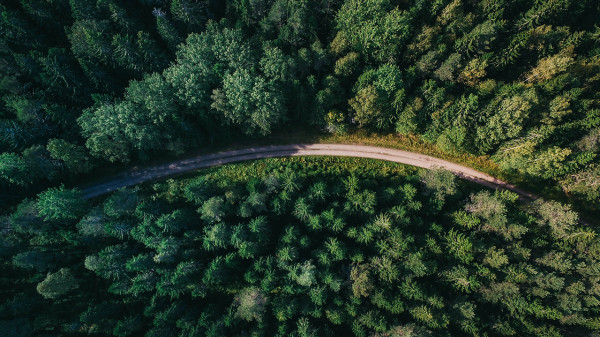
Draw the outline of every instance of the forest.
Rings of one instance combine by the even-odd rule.
[[[600,108],[599,104],[600,54],[600,4],[595,0],[318,0],[236,0],[226,1],[204,0],[5,0],[0,6],[0,183],[2,204],[14,204],[25,197],[110,167],[180,155],[187,151],[217,147],[226,139],[255,139],[302,125],[326,132],[342,133],[358,128],[379,132],[415,135],[446,152],[488,156],[503,170],[539,185],[556,184],[560,190],[592,211],[600,209]]]
[[[272,159],[205,170],[192,177],[121,190],[97,203],[84,203],[77,191],[54,187],[24,202],[6,220],[15,231],[4,238],[3,260],[11,261],[1,274],[18,276],[17,285],[3,281],[2,292],[15,295],[0,306],[0,328],[8,336],[28,336],[37,331],[42,336],[82,335],[113,336],[585,336],[596,336],[600,328],[600,240],[593,230],[577,224],[578,215],[567,206],[551,201],[539,200],[525,208],[513,192],[492,192],[456,179],[452,172],[416,169],[367,159],[310,158]]]
[[[600,204],[600,1],[591,0],[5,0],[0,2],[0,316],[1,336],[492,336],[597,336],[600,329],[600,247],[596,236]],[[449,156],[481,157],[495,165],[495,173],[553,195],[525,205],[513,193],[484,190],[437,170],[427,172],[392,164],[348,159],[310,159],[268,160],[201,171],[196,175],[147,184],[86,201],[77,186],[109,173],[195,153],[216,151],[234,141],[249,145],[300,130],[342,136],[360,133],[415,139]],[[582,225],[577,210],[595,225]]]

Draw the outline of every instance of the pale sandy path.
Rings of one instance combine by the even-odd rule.
[[[400,163],[430,169],[438,167],[452,172],[464,179],[492,188],[506,189],[517,193],[522,199],[535,201],[538,197],[514,186],[491,176],[468,167],[429,156],[406,151],[370,146],[334,144],[300,144],[298,145],[284,145],[249,148],[198,156],[152,167],[131,170],[112,177],[82,189],[84,198],[89,199],[125,187],[173,175],[213,166],[243,161],[266,158],[296,156],[335,156],[356,157],[376,159]]]

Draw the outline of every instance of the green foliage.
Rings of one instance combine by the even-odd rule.
[[[297,264],[291,268],[289,274],[289,278],[293,280],[301,286],[310,287],[316,281],[315,276],[316,272],[316,268],[311,261],[306,261],[301,264]]]
[[[531,105],[529,100],[521,96],[513,96],[502,101],[498,106],[492,103],[491,106],[495,111],[490,117],[488,123],[478,130],[478,136],[481,140],[482,147],[484,151],[488,151],[507,139],[513,138],[519,135],[522,129],[523,120],[527,118]]]
[[[400,50],[410,33],[411,18],[409,13],[404,12],[398,8],[394,8],[393,2],[386,0],[353,0],[349,1],[345,1],[336,16],[337,27],[349,41],[352,48],[372,60],[383,63],[396,61]]]
[[[46,221],[70,221],[79,219],[86,209],[86,201],[82,198],[80,190],[75,189],[73,190],[65,189],[63,185],[59,188],[52,188],[38,195],[37,206],[40,215],[43,216]]]
[[[54,263],[52,262],[53,257],[38,251],[28,251],[17,254],[13,258],[12,263],[16,266],[23,268],[32,268],[39,272],[43,272],[51,269]]]
[[[268,299],[258,288],[249,287],[241,290],[236,296],[234,300],[234,305],[237,306],[236,316],[247,321],[255,320],[259,322],[261,321],[265,310]]]
[[[90,171],[92,167],[92,164],[88,155],[83,147],[71,143],[63,139],[52,139],[48,141],[47,149],[53,159],[59,160],[63,162],[66,169],[75,174],[86,173]]]
[[[146,161],[160,155],[178,155],[187,150],[220,144],[224,139],[265,137],[286,127],[303,124],[345,134],[352,123],[369,130],[415,134],[451,154],[489,155],[506,173],[559,184],[568,192],[588,201],[586,208],[598,208],[594,184],[587,188],[581,182],[594,177],[597,160],[593,130],[598,128],[597,76],[600,66],[594,15],[599,11],[591,1],[558,1],[511,3],[436,1],[426,5],[424,1],[354,0],[335,1],[239,0],[224,2],[201,0],[145,0],[137,4],[105,0],[39,2],[26,0],[1,6],[2,58],[0,89],[0,175],[12,193],[25,185],[38,192],[54,180],[89,172],[91,163],[103,165],[103,161],[90,161],[91,156],[114,162]],[[35,173],[29,178],[19,169],[25,165]]]
[[[50,308],[68,305],[65,315],[78,319],[87,333],[110,333],[122,335],[200,332],[225,336],[241,329],[275,335],[284,331],[306,335],[343,331],[358,335],[387,336],[410,333],[418,335],[510,332],[527,334],[530,330],[551,331],[564,336],[572,327],[591,332],[598,298],[596,277],[600,245],[593,229],[577,227],[577,214],[557,202],[536,201],[532,207],[521,207],[512,193],[480,191],[457,180],[448,171],[415,172],[397,164],[342,158],[289,158],[266,160],[208,169],[194,177],[116,192],[101,203],[88,207],[76,203],[76,190],[50,189],[36,200],[23,203],[7,221],[17,234],[31,239],[27,250],[8,252],[12,267],[33,278],[30,289],[39,283],[38,290],[53,306],[41,306],[42,317],[50,317]],[[397,325],[399,316],[407,316],[419,325]],[[144,314],[127,314],[138,307],[146,308]],[[39,275],[58,267],[60,272]],[[64,226],[82,218],[75,227]],[[568,328],[559,322],[569,318]]]
[[[179,21],[183,23],[187,26],[189,30],[195,30],[202,27],[205,23],[207,18],[207,7],[208,3],[205,1],[176,0],[171,2],[170,10],[174,18]]]
[[[222,197],[213,197],[204,202],[200,210],[199,210],[202,215],[202,219],[209,222],[215,222],[220,221],[222,216],[225,214],[224,209],[225,205]]]
[[[461,67],[462,56],[457,53],[453,53],[448,57],[434,73],[436,77],[442,81],[450,82],[454,82],[456,74],[457,69]]]
[[[182,135],[173,133],[177,129],[180,119],[177,106],[163,98],[167,97],[173,97],[172,89],[161,75],[155,74],[146,77],[141,81],[132,81],[127,89],[126,101],[104,104],[96,110],[87,110],[78,120],[83,132],[88,138],[86,145],[94,155],[105,158],[110,161],[127,161],[132,153],[137,150],[141,153],[163,149],[178,153],[183,149]]]
[[[24,159],[20,156],[18,154],[5,152],[5,153],[0,154],[0,173],[3,179],[11,183],[19,185],[27,185],[32,183],[32,175],[28,171],[26,163]]]
[[[554,201],[544,201],[543,199],[539,199],[533,204],[539,217],[539,223],[548,226],[554,236],[558,238],[565,238],[572,230],[578,221],[578,214],[570,209],[569,205],[564,205]]]
[[[438,169],[434,169],[430,170],[423,170],[421,176],[421,180],[426,187],[432,190],[437,199],[443,200],[446,196],[455,194],[457,190],[456,189],[456,176],[452,173],[446,170]]]
[[[215,90],[212,96],[213,102],[211,107],[224,116],[228,124],[231,123],[244,126],[244,132],[248,134],[255,134],[266,135],[270,133],[273,124],[277,124],[285,114],[281,93],[276,90],[274,86],[267,83],[259,77],[255,76],[245,69],[238,69],[233,74],[224,76],[222,89]]]
[[[531,179],[560,182],[565,189],[591,201],[590,208],[597,208],[597,198],[593,198],[596,184],[587,189],[580,183],[584,177],[594,180],[588,168],[597,164],[597,159],[572,142],[596,126],[584,123],[589,108],[596,109],[598,101],[594,93],[598,82],[585,88],[586,74],[575,69],[598,69],[598,62],[583,51],[590,20],[584,13],[584,7],[591,12],[598,10],[583,3],[577,7],[580,20],[564,20],[564,15],[573,5],[568,1],[555,1],[515,6],[508,10],[500,4],[496,5],[486,2],[472,6],[459,1],[441,1],[426,7],[419,1],[404,3],[378,1],[344,1],[336,15],[337,32],[330,45],[335,56],[334,73],[350,82],[346,86],[352,97],[347,103],[352,112],[349,121],[372,130],[389,130],[391,125],[400,134],[418,134],[444,151],[454,154],[467,153],[492,156],[502,170]],[[381,68],[397,68],[402,75],[400,86],[389,81],[380,86],[374,79]],[[344,130],[341,126],[328,121],[332,130]],[[580,142],[594,144],[593,135]]]
[[[79,287],[77,280],[73,276],[68,268],[63,268],[58,271],[54,273],[49,273],[43,281],[38,284],[36,288],[39,294],[48,299],[55,299],[59,298],[63,296],[69,292]]]
[[[578,215],[565,205],[540,200],[527,209],[519,209],[515,195],[473,191],[444,173],[404,177],[411,169],[363,161],[357,166],[349,161],[301,159],[255,163],[205,172],[204,178],[140,191],[121,191],[89,209],[76,192],[52,186],[75,183],[92,170],[113,172],[108,163],[138,162],[221,144],[223,140],[267,137],[283,127],[306,125],[344,134],[353,123],[367,130],[400,132],[405,140],[424,139],[445,152],[488,156],[506,173],[551,189],[556,183],[588,209],[599,209],[599,141],[599,8],[595,1],[428,1],[348,0],[343,1],[177,0],[126,2],[110,0],[22,0],[0,4],[0,192],[3,224],[0,254],[4,259],[0,311],[0,331],[10,335],[241,335],[344,335],[379,336],[408,335],[585,335],[598,330],[598,245],[595,229],[577,225]],[[39,283],[43,298],[32,289]]]
[[[472,252],[472,244],[468,238],[463,234],[457,232],[451,229],[444,238],[446,242],[446,246],[449,252],[457,258],[465,263],[469,263],[473,259]]]
[[[592,202],[600,198],[600,166],[596,164],[593,164],[581,171],[568,175],[561,183],[567,192],[576,194],[587,201]]]

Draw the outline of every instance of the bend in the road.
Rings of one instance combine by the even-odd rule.
[[[518,194],[522,199],[529,200],[537,199],[538,197],[506,182],[497,179],[491,176],[468,167],[430,156],[406,151],[372,146],[335,144],[299,144],[297,145],[287,145],[256,147],[198,156],[142,169],[134,169],[118,175],[83,189],[83,196],[88,199],[126,187],[149,181],[204,168],[243,161],[267,158],[295,156],[339,156],[369,158],[400,163],[428,169],[441,168],[448,170],[460,177],[491,188],[497,188],[509,190]]]

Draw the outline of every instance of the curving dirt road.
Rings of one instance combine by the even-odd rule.
[[[442,168],[452,172],[462,178],[492,188],[506,189],[517,193],[522,199],[529,200],[537,199],[538,197],[505,182],[471,168],[422,154],[399,150],[370,146],[334,144],[302,144],[298,145],[288,145],[257,147],[198,156],[161,165],[135,170],[131,170],[82,189],[84,198],[89,199],[118,189],[152,180],[203,168],[236,162],[265,158],[314,155],[321,156],[339,156],[369,158],[395,162],[429,169],[436,168]]]

